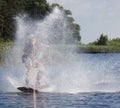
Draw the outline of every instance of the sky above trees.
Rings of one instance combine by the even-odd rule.
[[[80,24],[81,28],[80,34],[81,32],[82,40],[80,40],[84,43],[87,43],[96,40],[103,32],[103,34],[107,34],[109,39],[115,38],[118,37],[120,38],[120,0],[47,0],[49,4],[53,3],[57,3],[61,5],[66,9],[67,9],[71,10],[74,18],[76,22],[76,23]]]

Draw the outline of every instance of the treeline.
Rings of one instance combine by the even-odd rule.
[[[14,39],[14,35],[15,27],[14,18],[17,14],[24,13],[30,14],[29,15],[29,16],[33,16],[37,17],[33,14],[36,13],[37,16],[41,17],[45,16],[45,15],[49,10],[50,12],[49,5],[46,1],[47,0],[0,0],[0,39],[4,40],[4,41],[8,40],[12,40]]]
[[[103,34],[101,34],[99,38],[95,41],[88,44],[99,45],[107,45],[108,40],[108,36]]]
[[[79,51],[79,52],[86,53],[120,53],[120,38],[117,38],[109,39],[107,35],[101,34],[99,38],[95,41],[88,44],[83,44],[79,45],[80,50]]]
[[[50,12],[52,9],[53,8],[56,6],[60,7],[67,15],[72,15],[70,10],[66,10],[61,7],[60,5],[56,4],[54,4],[50,6],[47,2],[46,0],[0,0],[0,40],[5,41],[10,40],[14,40],[15,36],[14,37],[15,29],[15,22],[14,18],[16,15],[25,13],[28,14],[29,17],[36,19],[44,18],[46,14]],[[70,22],[71,28],[74,32],[73,31],[73,35],[75,38],[76,39],[80,41],[81,37],[80,36],[79,30],[80,32],[80,26],[77,24],[73,23],[74,21],[75,20],[71,17],[68,17],[68,18]]]
[[[109,40],[108,35],[101,34],[100,37],[95,41],[88,44],[90,45],[94,45],[101,46],[114,45],[120,45],[120,38],[116,38],[110,39]]]

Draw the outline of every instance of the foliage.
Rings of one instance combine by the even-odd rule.
[[[80,27],[79,25],[74,23],[74,20],[72,16],[72,12],[70,10],[66,10],[61,6],[58,4],[53,4],[50,6],[47,2],[46,0],[18,0],[20,1],[16,0],[0,0],[0,39],[1,37],[4,41],[13,40],[14,38],[14,30],[15,32],[14,17],[18,14],[27,13],[31,18],[36,19],[44,18],[45,15],[49,12],[56,6],[57,6],[62,10],[63,10],[66,15],[67,18],[69,23],[70,29],[72,29],[73,33],[72,32],[72,37],[74,37],[75,41],[80,41],[81,37],[79,31],[80,31]]]
[[[56,8],[54,7],[59,7],[59,9],[63,10],[63,7],[56,3],[54,3],[51,5],[51,9]]]
[[[75,23],[74,22],[74,18],[72,16],[72,12],[70,10],[66,10],[61,6],[60,5],[55,3],[56,4],[52,4],[51,6],[52,8],[56,7],[56,6],[64,12],[66,16],[68,23],[69,26],[67,27],[70,28],[70,29],[72,33],[69,33],[69,35],[71,38],[71,40],[68,40],[72,43],[77,43],[75,42],[79,43],[81,39],[80,32],[80,25]]]
[[[29,13],[29,16],[35,19],[40,18],[38,19],[43,18],[44,18],[44,17],[47,13],[48,12],[50,11],[49,5],[46,0],[26,0],[25,5],[25,11],[28,15]]]
[[[120,53],[120,38],[115,38],[107,41],[107,45],[100,45],[96,44],[98,41],[93,42],[86,45],[81,44],[80,46],[79,44],[79,49],[80,47],[79,51],[80,53],[80,51],[86,53]]]
[[[108,45],[113,46],[119,46],[120,48],[120,38],[115,38],[113,39],[108,41]]]
[[[120,46],[110,46],[106,45],[108,46],[96,45],[82,45],[82,43],[79,47],[79,52],[82,53],[120,53]]]
[[[73,36],[76,40],[80,41],[81,40],[80,31],[79,33],[80,29],[80,26],[78,24],[74,23],[71,24],[71,28],[73,31]]]
[[[5,54],[7,50],[11,47],[12,47],[13,43],[13,41],[8,41],[4,42],[3,39],[0,39],[0,66],[2,62],[3,64],[4,60]]]
[[[73,24],[74,20],[74,18],[70,16],[68,17],[67,18],[68,22],[71,24]]]
[[[97,40],[97,45],[107,45],[108,37],[109,36],[101,34],[100,38]]]
[[[72,12],[69,10],[65,10],[65,13],[68,15],[72,15]]]
[[[73,31],[72,35],[75,39],[76,40],[80,41],[81,37],[80,36],[79,30],[80,32],[80,27],[79,25],[74,23],[74,20],[72,16],[71,16],[72,14],[70,10],[67,10],[63,9],[63,7],[58,4],[53,4],[50,6],[47,2],[46,0],[0,0],[0,61],[3,60],[4,52],[10,47],[12,42],[13,44],[14,37],[15,25],[14,21],[15,23],[14,17],[17,15],[25,13],[28,14],[29,17],[33,19],[37,19],[44,18],[47,13],[51,11],[56,6],[57,6],[62,10],[63,10],[66,15],[67,18],[69,23],[70,29],[74,30]]]
[[[79,47],[81,52],[88,53],[105,53],[109,52],[109,50],[108,46],[104,46],[100,45],[101,46],[95,45],[80,45]]]
[[[50,11],[49,4],[45,1],[47,0],[0,0],[0,38],[3,38],[5,42],[6,41],[9,40],[13,40],[14,38],[15,25],[14,24],[14,18],[17,14],[24,13],[28,13],[30,17],[34,18],[43,17],[47,14],[48,11]]]

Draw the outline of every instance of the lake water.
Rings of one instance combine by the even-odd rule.
[[[71,94],[66,94],[48,93],[40,93],[42,94],[37,94],[37,108],[120,108],[120,93],[89,93]],[[32,94],[16,93],[1,93],[0,96],[0,108],[33,108],[33,98]]]
[[[120,58],[120,54],[82,54],[80,55],[76,55],[78,59],[74,61],[70,64],[57,66],[52,69],[53,72],[51,76],[51,83],[54,82],[54,87],[53,91],[42,93],[37,94],[37,108],[120,108]],[[11,93],[11,90],[10,83],[8,83],[5,76],[10,74],[6,74],[4,73],[9,73],[9,69],[7,68],[2,68],[1,66],[0,71],[1,74],[0,79],[0,108],[33,108],[33,94],[24,93],[18,92],[20,91],[15,91],[15,87]],[[66,71],[66,74],[62,74],[65,73]]]

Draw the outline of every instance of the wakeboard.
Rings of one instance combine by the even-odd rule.
[[[35,90],[36,93],[40,92],[37,90],[32,88],[24,87],[17,87],[17,89],[23,92],[28,93],[33,93]]]

